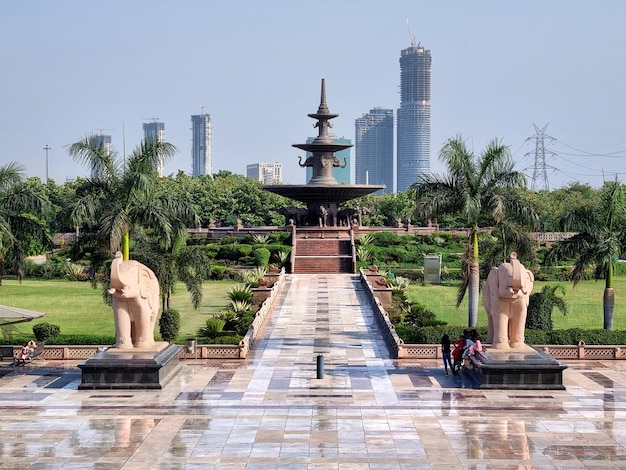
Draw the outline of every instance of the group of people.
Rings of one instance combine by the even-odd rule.
[[[33,339],[28,342],[23,343],[22,349],[16,354],[15,361],[18,366],[21,363],[25,363],[32,358],[32,354],[33,354],[37,346],[36,342]]]
[[[441,340],[443,360],[445,374],[449,376],[448,366],[453,374],[457,374],[461,367],[465,359],[468,355],[472,355],[476,352],[482,352],[483,350],[480,337],[474,329],[470,330],[465,329],[461,338],[455,340],[451,340],[448,334],[444,334]],[[451,348],[454,344],[454,349]],[[454,364],[452,361],[454,358]]]

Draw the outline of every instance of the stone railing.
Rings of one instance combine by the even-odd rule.
[[[272,311],[276,298],[284,283],[285,279],[285,270],[283,267],[278,275],[279,276],[273,276],[273,284],[268,295],[263,302],[248,330],[248,331],[240,343],[240,358],[245,358],[251,346],[258,338],[261,333],[263,325],[265,321]]]
[[[396,358],[405,358],[404,344],[403,340],[398,336],[380,299],[375,294],[375,290],[371,282],[369,282],[367,273],[361,268],[360,271],[361,281],[364,286],[366,286],[365,292],[366,291],[371,302],[375,317],[378,319],[382,326],[382,330],[385,336],[385,339],[389,347],[390,347]]]
[[[543,351],[556,359],[565,360],[626,360],[626,346],[600,345],[583,345],[534,345],[536,349]],[[397,357],[407,359],[429,359],[438,360],[442,359],[441,345],[432,344],[404,344],[394,333],[392,324],[387,334],[387,340]],[[250,342],[245,346],[241,345],[197,345],[197,354],[187,353],[181,354],[181,359],[237,359],[244,358],[249,350]],[[84,360],[96,354],[104,345],[47,345],[40,357],[45,360]],[[16,345],[13,352],[17,353],[22,348]],[[8,365],[11,361],[5,360],[3,364]],[[387,325],[387,321],[383,321],[384,325]],[[489,344],[484,347],[488,350]]]
[[[568,360],[619,360],[626,359],[626,346],[602,345],[586,345],[582,342],[582,344],[576,345],[534,345],[533,347],[548,354],[556,359]],[[429,344],[402,344],[404,359],[442,359],[441,345]],[[487,352],[490,345],[483,344]]]

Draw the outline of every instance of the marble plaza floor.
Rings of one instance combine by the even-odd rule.
[[[508,391],[476,390],[464,376],[446,376],[438,361],[394,361],[389,354],[357,277],[348,275],[290,275],[262,339],[246,361],[186,360],[181,373],[161,391],[77,391],[80,375],[75,363],[50,362],[13,370],[4,364],[0,369],[0,468],[15,469],[323,469],[477,469],[626,468],[626,361],[570,361],[564,375],[566,391]],[[317,355],[324,357],[324,378],[317,379]]]

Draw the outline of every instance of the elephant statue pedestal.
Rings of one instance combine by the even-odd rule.
[[[110,287],[109,292],[112,296],[116,331],[116,345],[100,352],[78,365],[82,372],[82,379],[78,389],[160,389],[178,373],[181,367],[179,356],[183,347],[167,343],[154,341],[154,331],[159,309],[159,285],[158,280],[152,270],[137,261],[124,261],[121,253],[117,252],[111,265]]]
[[[507,389],[530,390],[564,390],[562,372],[568,367],[545,353],[528,346],[518,348],[515,352],[485,348],[485,352],[468,356],[471,364],[465,370],[474,380],[481,389]]]
[[[536,350],[524,343],[524,333],[529,294],[533,291],[534,275],[522,265],[513,251],[510,257],[510,263],[503,263],[498,267],[493,267],[489,274],[483,290],[483,301],[488,317],[488,337],[484,352],[468,356],[470,364],[467,370],[482,389],[524,389],[563,390],[562,371],[567,367],[547,354]]]
[[[161,389],[177,375],[182,367],[180,357],[183,347],[163,342],[157,342],[155,347],[148,350],[125,350],[113,347],[99,352],[95,355],[78,365],[82,374],[79,390],[100,389]]]

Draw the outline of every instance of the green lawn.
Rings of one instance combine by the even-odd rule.
[[[603,301],[604,281],[583,281],[575,287],[570,283],[535,282],[533,292],[538,292],[547,284],[562,284],[566,290],[566,297],[571,312],[565,317],[556,310],[553,314],[554,329],[580,328],[585,329],[603,329]],[[409,295],[411,300],[422,304],[436,313],[438,320],[446,321],[449,325],[462,326],[467,326],[468,315],[467,296],[460,307],[456,309],[456,295],[459,283],[442,285],[421,285],[413,282],[409,287]],[[614,329],[626,330],[626,277],[615,278],[615,296]],[[486,312],[482,304],[482,291],[481,293],[478,320],[478,326],[487,326]]]
[[[4,280],[0,289],[0,304],[13,306],[45,312],[43,319],[17,325],[19,331],[27,335],[32,335],[32,325],[40,320],[59,325],[63,334],[114,334],[114,323],[111,308],[103,303],[99,289],[94,290],[88,283],[59,280],[38,280],[26,279],[20,286],[16,281]],[[602,308],[603,282],[586,281],[573,288],[571,283],[562,283],[566,288],[571,313],[566,317],[557,312],[553,314],[554,328],[561,329],[577,327],[585,329],[601,329],[603,325]],[[194,310],[191,305],[190,297],[182,283],[178,285],[172,304],[181,313],[181,331],[179,337],[194,336],[198,328],[204,325],[206,318],[225,308],[228,303],[227,291],[236,281],[212,281],[205,283],[203,303],[199,310]],[[458,310],[455,305],[457,285],[422,285],[413,282],[408,289],[412,300],[422,303],[437,314],[437,318],[451,325],[467,326],[467,299]],[[626,296],[621,297],[626,290],[626,276],[615,280],[616,301],[614,325],[615,329],[626,329]],[[486,313],[480,303],[478,322],[479,326],[487,326]],[[535,282],[535,291],[539,291],[545,283]]]
[[[100,288],[92,289],[89,283],[60,280],[38,280],[26,279],[20,285],[14,280],[3,280],[0,290],[0,304],[45,312],[45,317],[36,321],[16,325],[19,331],[32,336],[32,325],[42,321],[59,325],[62,334],[106,334],[115,335],[115,330],[112,309],[102,301]],[[227,290],[237,282],[231,281],[211,281],[204,284],[203,302],[199,310],[194,310],[191,304],[190,296],[182,283],[178,284],[172,303],[173,308],[178,309],[181,315],[181,329],[179,337],[194,336],[198,328],[204,325],[205,319],[222,309],[228,304]]]

